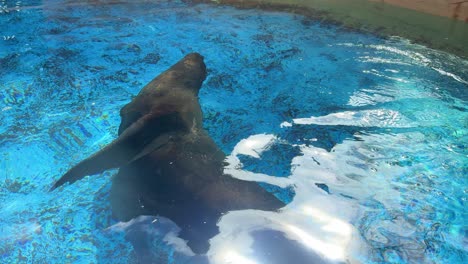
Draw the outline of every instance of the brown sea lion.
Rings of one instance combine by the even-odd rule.
[[[285,204],[254,182],[239,180],[223,173],[225,155],[202,127],[202,113],[198,99],[198,92],[206,76],[206,67],[200,54],[192,53],[187,56],[147,84],[133,100],[120,110],[121,120],[118,138],[98,152],[74,166],[53,185],[52,190],[68,182],[72,183],[88,175],[96,174],[112,168],[120,168],[112,181],[111,204],[113,213],[119,220],[127,221],[140,215],[159,215],[170,219],[181,228],[179,237],[186,240],[189,247],[196,253],[206,253],[209,248],[209,239],[219,233],[217,223],[222,215],[228,211],[248,209],[269,210],[277,210]]]

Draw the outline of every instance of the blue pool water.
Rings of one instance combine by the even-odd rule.
[[[136,263],[150,259],[154,263],[284,263],[290,255],[305,263],[345,262],[356,263],[467,263],[468,228],[466,222],[468,155],[468,61],[395,38],[383,39],[286,13],[239,9],[214,5],[194,5],[177,1],[166,1],[98,4],[67,1],[2,1],[0,11],[0,256],[1,263]],[[177,228],[165,218],[143,217],[128,223],[118,223],[111,216],[108,196],[112,171],[93,176],[51,193],[48,189],[67,169],[113,140],[120,122],[119,111],[149,81],[189,52],[201,52],[208,68],[208,76],[200,92],[205,128],[228,156],[227,172],[238,178],[262,181],[262,185],[289,204],[280,212],[239,211],[226,214],[219,223],[221,233],[211,240],[211,248],[206,257],[193,256],[181,250],[173,235]],[[141,249],[131,244],[134,237],[147,246]]]

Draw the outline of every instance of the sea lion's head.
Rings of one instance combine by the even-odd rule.
[[[193,95],[197,97],[202,84],[205,79],[207,74],[203,56],[197,53],[190,53],[183,58],[167,70],[155,78],[143,88],[141,92],[129,103],[122,108],[120,112],[122,121],[119,130],[119,135],[134,122],[146,114],[154,107],[168,102],[169,98],[173,97],[182,98],[184,94],[189,97]]]
[[[197,53],[191,53],[187,55],[170,69],[172,73],[172,79],[185,89],[189,89],[193,91],[197,94],[201,87],[202,83],[206,78],[206,67],[203,56]]]

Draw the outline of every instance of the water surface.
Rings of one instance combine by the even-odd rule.
[[[130,263],[149,259],[157,263],[280,263],[295,257],[295,262],[430,263],[465,263],[467,259],[466,197],[467,193],[467,110],[468,62],[452,55],[410,44],[402,38],[382,39],[286,13],[243,10],[213,5],[194,5],[177,1],[89,4],[61,1],[24,1],[18,4],[6,1],[0,15],[1,40],[0,46],[0,255],[4,263]],[[191,257],[175,235],[177,228],[166,219],[147,217],[123,225],[111,218],[108,197],[112,172],[90,177],[52,193],[47,190],[67,169],[115,139],[120,121],[119,110],[149,81],[189,52],[199,52],[204,56],[209,72],[200,94],[207,130],[229,157],[226,171],[239,178],[268,182],[263,186],[290,204],[280,212],[241,211],[228,213],[219,223],[221,233],[213,239],[207,258]],[[130,241],[136,237],[145,246],[134,249]]]

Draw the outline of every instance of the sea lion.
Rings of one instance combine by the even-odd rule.
[[[217,222],[223,214],[233,210],[254,209],[271,211],[281,209],[285,204],[256,183],[237,179],[223,173],[225,155],[202,127],[202,113],[198,98],[198,92],[206,76],[206,67],[200,54],[191,53],[147,84],[133,100],[120,110],[121,120],[118,138],[98,152],[74,166],[53,185],[52,190],[68,182],[72,183],[88,175],[96,174],[112,168],[119,168],[117,175],[113,178],[110,198],[113,215],[124,222],[140,215],[159,215],[170,219],[181,228],[179,235],[195,253],[206,253],[209,248],[209,239],[219,233]]]

